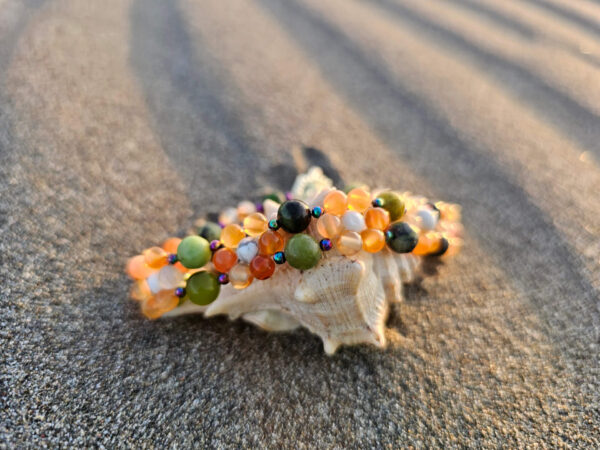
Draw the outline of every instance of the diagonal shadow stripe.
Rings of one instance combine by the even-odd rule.
[[[493,77],[530,106],[542,117],[576,142],[583,148],[591,151],[600,156],[600,117],[580,104],[564,93],[557,90],[525,68],[502,57],[482,48],[460,35],[438,24],[432,22],[410,9],[399,3],[388,0],[381,0],[371,3],[422,33],[427,35],[446,48],[463,54],[478,65],[487,74]]]
[[[535,0],[521,0],[538,8],[543,9],[550,12],[561,19],[569,21],[594,34],[600,37],[600,24],[592,20],[581,15],[574,11],[562,6],[545,1]]]
[[[494,258],[517,290],[530,292],[537,286],[555,286],[557,298],[568,296],[579,300],[579,306],[549,303],[553,299],[535,293],[531,296],[541,312],[548,308],[560,308],[562,316],[541,313],[555,327],[565,332],[574,333],[573,324],[578,326],[576,337],[581,338],[598,330],[597,299],[598,293],[580,268],[580,263],[572,248],[547,215],[535,205],[524,190],[489,156],[486,149],[477,147],[462,139],[446,118],[427,106],[423,100],[409,91],[397,80],[388,79],[386,73],[359,51],[345,35],[327,23],[325,19],[294,1],[282,3],[270,0],[261,0],[264,9],[275,17],[296,42],[309,54],[332,85],[379,135],[393,149],[440,193],[453,193],[465,209],[465,222],[470,233]],[[420,137],[408,137],[415,129],[419,129]],[[389,117],[382,119],[381,108],[385,110]],[[382,120],[394,122],[389,126],[382,125]],[[582,318],[581,311],[589,312]]]

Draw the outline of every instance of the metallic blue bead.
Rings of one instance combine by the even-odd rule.
[[[186,294],[185,288],[181,287],[179,287],[175,289],[175,295],[180,298],[184,297]]]
[[[322,215],[323,211],[321,207],[317,206],[312,209],[312,216],[316,218],[318,218]]]
[[[174,264],[178,262],[178,259],[176,254],[169,254],[167,258],[168,263],[170,264]]]
[[[282,264],[286,262],[286,258],[285,257],[284,252],[276,252],[273,256],[273,260],[278,264]]]
[[[382,198],[376,198],[372,201],[372,205],[375,207],[382,207],[384,203],[384,202]]]
[[[223,273],[221,275],[220,273],[217,279],[219,284],[224,285],[230,282],[227,274]]]
[[[221,247],[221,242],[218,240],[213,240],[212,242],[211,240],[210,247],[211,251],[215,251]]]
[[[333,245],[331,240],[329,239],[323,239],[319,242],[320,248],[324,251],[328,251],[332,249]]]
[[[268,224],[269,229],[276,231],[277,230],[281,227],[276,219],[273,219],[269,221]]]
[[[392,239],[394,237],[394,233],[391,231],[389,230],[385,232],[386,241],[387,240]]]

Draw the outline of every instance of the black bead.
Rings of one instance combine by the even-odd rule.
[[[418,234],[410,225],[404,222],[395,222],[386,230],[386,242],[390,249],[398,253],[407,253],[412,251],[416,246],[418,242]]]
[[[427,256],[437,257],[442,256],[448,250],[449,246],[449,242],[447,238],[443,237],[442,237],[440,241],[440,249],[436,252],[430,254]]]
[[[284,230],[290,233],[299,233],[305,230],[311,222],[311,212],[308,206],[305,202],[298,200],[288,200],[281,204],[278,211],[277,221]]]

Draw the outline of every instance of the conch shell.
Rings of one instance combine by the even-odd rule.
[[[391,304],[401,302],[403,285],[412,282],[418,277],[422,258],[411,253],[397,254],[387,248],[373,254],[362,251],[350,257],[342,255],[335,248],[328,252],[324,252],[321,260],[314,268],[304,271],[296,270],[286,265],[279,267],[273,277],[266,280],[253,283],[245,289],[237,290],[230,285],[223,286],[217,300],[206,306],[200,306],[188,301],[167,313],[162,317],[171,317],[184,314],[201,313],[206,317],[225,314],[231,319],[241,318],[269,331],[287,331],[303,326],[322,339],[326,354],[333,354],[339,346],[367,343],[383,348],[386,344],[385,327]],[[311,168],[313,177],[322,190],[307,202],[311,207],[320,206],[331,185],[319,177],[319,170]],[[315,225],[311,224],[307,232],[319,240]],[[266,210],[273,209],[274,205],[266,205]],[[300,183],[303,189],[307,190],[306,183]]]

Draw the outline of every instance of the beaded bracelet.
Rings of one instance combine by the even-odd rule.
[[[333,353],[339,345],[367,342],[380,346],[385,344],[383,329],[389,304],[401,301],[401,285],[415,279],[421,259],[425,257],[445,257],[455,254],[462,246],[459,205],[442,202],[429,202],[426,198],[388,190],[371,191],[365,186],[354,186],[343,191],[334,188],[320,168],[311,168],[307,173],[298,177],[291,192],[284,196],[276,192],[265,196],[260,203],[244,201],[235,208],[227,208],[220,213],[217,223],[200,220],[194,233],[182,239],[171,237],[159,247],[152,247],[127,261],[126,272],[135,280],[130,297],[140,302],[142,312],[148,319],[197,312],[207,315],[228,314],[232,318],[241,317],[268,330],[289,330],[301,325],[322,337],[327,353]]]

